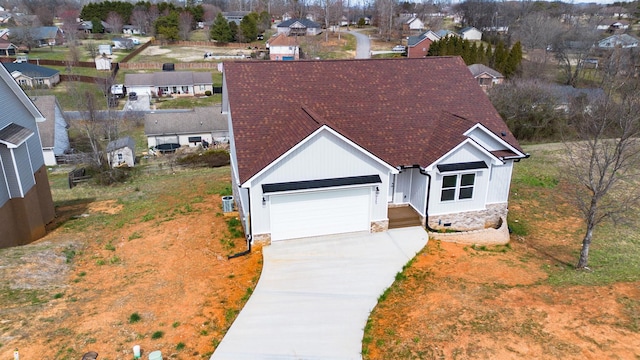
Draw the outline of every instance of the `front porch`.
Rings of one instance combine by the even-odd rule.
[[[418,226],[422,226],[421,216],[409,205],[405,205],[403,206],[393,206],[388,208],[388,212],[389,224],[388,228],[391,229],[406,227]]]

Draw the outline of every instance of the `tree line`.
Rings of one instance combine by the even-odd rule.
[[[506,78],[510,78],[517,73],[521,64],[523,57],[523,53],[521,44],[518,40],[509,50],[505,45],[503,41],[498,41],[494,50],[490,44],[485,47],[484,43],[479,44],[456,36],[446,36],[432,43],[429,48],[428,56],[437,56],[456,55],[461,56],[466,65],[477,64],[482,64],[492,68],[503,74]]]

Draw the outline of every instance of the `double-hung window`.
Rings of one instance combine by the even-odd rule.
[[[448,175],[444,176],[443,175],[441,197],[441,201],[449,201],[471,199],[473,198],[473,193],[476,173],[467,173],[465,174]]]

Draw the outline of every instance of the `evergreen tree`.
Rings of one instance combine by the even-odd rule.
[[[484,58],[485,58],[485,62],[482,64],[489,66],[489,67],[493,67],[494,62],[493,57],[492,48],[490,44],[488,44],[486,50]]]
[[[231,36],[230,39],[231,42],[235,42],[238,41],[238,34],[239,30],[238,25],[233,21],[231,21],[228,23]]]
[[[496,47],[494,54],[494,64],[493,68],[499,72],[504,73],[507,67],[508,53],[503,42],[499,41]]]
[[[233,40],[233,36],[230,29],[229,24],[222,14],[223,13],[218,13],[218,14],[211,28],[210,33],[210,37],[214,40],[220,42],[225,43],[229,42]]]
[[[95,18],[91,20],[92,24],[92,28],[91,32],[94,33],[103,33],[104,31],[104,27],[102,24],[101,20],[99,18]]]
[[[257,22],[258,18],[258,14],[253,12],[244,16],[240,23],[239,28],[241,36],[240,37],[242,42],[250,42],[256,39],[258,32]]]
[[[509,78],[516,74],[519,70],[523,55],[522,50],[522,45],[518,40],[511,49],[508,55],[505,68],[503,74],[507,78]]]

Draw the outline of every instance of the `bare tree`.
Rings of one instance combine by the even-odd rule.
[[[391,41],[393,34],[393,21],[395,14],[395,10],[398,3],[394,0],[377,0],[375,4],[377,16],[376,17],[376,24],[377,24],[380,36],[384,38],[388,41]]]
[[[516,41],[520,41],[526,50],[541,49],[547,49],[554,41],[558,36],[564,32],[563,26],[559,20],[550,17],[546,14],[542,12],[534,12],[523,17],[514,28],[514,33],[513,35]]]
[[[179,14],[179,22],[178,26],[179,30],[179,36],[181,40],[188,40],[191,30],[192,32],[194,19],[192,13],[188,11],[184,11]]]
[[[581,65],[588,57],[592,56],[594,43],[599,38],[599,34],[595,31],[595,27],[585,24],[576,23],[571,26],[562,34],[556,37],[555,41],[551,44],[551,50],[558,61],[559,67],[564,77],[564,82],[568,85],[576,86],[581,74],[583,67]]]
[[[588,269],[590,247],[596,226],[607,218],[618,219],[638,204],[640,197],[640,187],[637,182],[640,174],[640,98],[637,81],[630,87],[624,82],[611,82],[624,85],[615,88],[611,85],[603,96],[596,100],[589,101],[583,97],[578,98],[573,102],[572,123],[577,141],[565,141],[567,160],[565,175],[574,186],[572,195],[586,223],[586,227],[579,259],[576,266],[579,269]]]
[[[110,12],[109,12],[106,19],[106,23],[107,23],[111,26],[111,30],[113,34],[121,34],[124,23],[124,22],[121,15],[116,12],[112,11]]]

